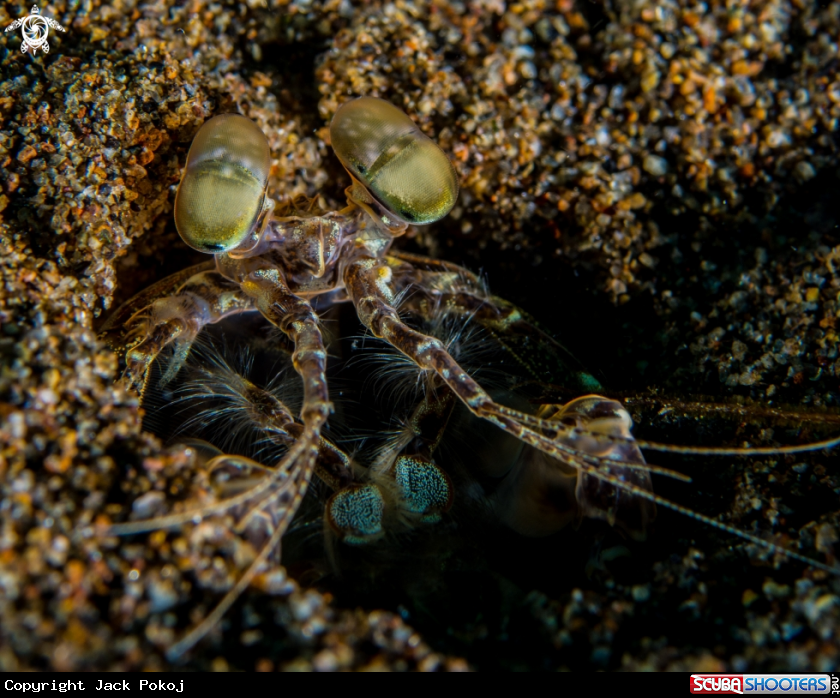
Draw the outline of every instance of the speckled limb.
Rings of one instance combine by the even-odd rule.
[[[360,321],[378,337],[384,339],[415,362],[421,369],[434,371],[463,403],[478,417],[488,420],[533,447],[584,474],[589,475],[630,495],[635,495],[758,545],[834,574],[840,573],[840,568],[828,565],[670,501],[628,480],[625,474],[615,470],[616,466],[673,474],[655,467],[632,462],[609,459],[610,469],[603,468],[603,459],[580,451],[568,445],[580,434],[587,431],[517,411],[496,403],[457,363],[439,340],[412,329],[402,322],[393,305],[396,296],[392,281],[394,277],[394,260],[382,259],[361,259],[347,266],[344,283],[356,307]],[[792,453],[837,446],[840,438],[799,446],[750,449],[721,449],[675,446],[635,440],[622,436],[597,434],[605,444],[634,442],[641,448],[688,453],[750,455],[761,453]]]
[[[290,463],[292,476],[300,481],[295,490],[295,500],[289,510],[294,511],[307,490],[321,446],[320,432],[333,408],[329,400],[326,376],[327,357],[316,314],[308,303],[291,292],[277,268],[269,268],[251,272],[242,282],[242,291],[253,299],[256,306],[266,318],[285,333],[295,343],[292,358],[293,364],[303,381],[304,397],[300,415],[303,427],[293,449],[301,449],[299,457]]]
[[[477,275],[470,271],[460,266],[450,262],[412,253],[396,250],[389,252],[390,257],[410,265],[415,269],[421,272],[444,273],[454,274],[458,276],[471,286],[478,289],[482,286],[481,281]]]
[[[483,388],[463,370],[438,339],[416,331],[401,321],[393,305],[397,294],[392,280],[407,277],[406,262],[398,262],[399,267],[395,273],[394,258],[359,260],[349,265],[345,273],[345,285],[356,307],[360,321],[378,337],[385,340],[412,360],[423,370],[434,371],[475,416],[491,422],[524,442],[574,468],[625,491],[668,506],[670,502],[601,468],[603,460],[567,445],[576,438],[580,430],[560,422],[545,419],[510,408],[495,402]],[[611,465],[678,475],[652,466],[640,466],[638,462],[611,460]],[[646,442],[636,442],[633,438],[599,433],[597,437],[605,443],[636,443],[643,447]],[[510,317],[510,309],[499,308],[499,318]],[[476,299],[492,307],[487,312],[493,312],[493,298]]]
[[[278,269],[268,268],[251,272],[242,282],[242,290],[251,298],[264,317],[286,334],[294,343],[292,362],[303,381],[304,397],[300,415],[303,427],[295,446],[303,449],[299,458],[294,464],[293,476],[301,478],[296,501],[292,507],[294,512],[308,487],[321,445],[320,432],[333,408],[329,399],[326,375],[327,354],[318,324],[318,318],[309,303],[291,292]]]
[[[168,277],[134,298],[119,309],[103,328],[102,335],[118,353],[125,355],[125,379],[142,394],[145,390],[150,366],[166,346],[174,345],[175,353],[160,382],[164,384],[173,378],[186,360],[193,342],[203,327],[234,314],[254,309],[251,299],[239,288],[214,271],[205,269],[207,265],[199,265],[184,272]]]
[[[292,357],[293,365],[303,379],[304,399],[301,416],[305,426],[319,421],[317,433],[332,409],[329,399],[326,377],[327,356],[318,324],[318,317],[308,302],[292,293],[279,270],[274,267],[251,272],[242,282],[242,291],[250,297],[263,316],[287,335],[293,342],[295,347]]]
[[[360,321],[378,337],[384,339],[415,362],[421,369],[434,371],[455,394],[476,416],[488,420],[537,448],[558,457],[575,453],[541,434],[544,430],[556,436],[565,430],[565,426],[496,404],[479,384],[469,376],[451,356],[440,340],[417,331],[402,322],[395,307],[398,297],[404,306],[415,308],[422,315],[429,315],[428,304],[433,301],[457,315],[480,315],[484,324],[501,327],[516,321],[522,315],[515,307],[487,295],[467,277],[462,285],[456,281],[468,273],[455,266],[416,256],[399,255],[378,259],[361,259],[347,266],[344,283],[355,305]],[[440,271],[416,269],[407,259],[414,259],[420,264]],[[417,293],[401,295],[409,287]]]
[[[538,327],[531,317],[512,304],[488,293],[476,276],[456,265],[418,255],[399,252],[375,261],[378,270],[368,276],[368,282],[383,295],[382,299],[395,306],[398,300],[400,310],[408,310],[424,317],[432,317],[432,307],[454,315],[467,316],[494,333],[499,341],[505,344],[520,333],[527,341],[539,340],[551,343],[556,352],[564,356],[565,371],[560,372],[569,387],[576,389],[578,393],[601,390],[597,380],[585,372],[566,350]],[[748,447],[742,448],[681,446],[604,434],[599,437],[606,442],[621,443],[630,441],[644,449],[682,454],[748,456],[792,454],[834,448],[840,445],[840,436],[807,444],[772,447]],[[558,424],[524,413],[517,413],[515,418],[539,439],[544,439],[546,434],[562,439],[569,430]],[[513,351],[513,355],[530,369],[534,369],[525,353]],[[350,276],[356,274],[355,265],[349,265],[345,282],[352,296]],[[547,453],[552,453],[519,435],[528,443]],[[360,260],[357,264],[370,265],[375,260]],[[513,414],[508,408],[497,406],[506,414]],[[633,463],[627,462],[627,466],[636,467]],[[411,355],[397,347],[413,360]],[[556,452],[556,444],[553,455],[560,457]]]
[[[475,416],[489,421],[531,446],[579,471],[611,484],[630,494],[636,494],[655,501],[660,501],[653,493],[601,468],[602,458],[578,450],[568,444],[575,435],[575,429],[564,424],[540,418],[498,404],[490,396],[453,358],[440,340],[417,331],[402,322],[393,305],[396,294],[391,280],[395,277],[393,263],[387,259],[363,259],[349,265],[345,274],[346,287],[356,307],[360,321],[378,337],[385,340],[412,360],[422,369],[434,371]],[[627,442],[633,439],[599,435],[606,442]],[[612,461],[612,465],[639,468],[639,462]],[[399,268],[398,273],[403,274],[406,270]]]
[[[124,336],[130,333],[129,320],[139,311],[148,306],[156,300],[176,293],[178,288],[195,275],[215,268],[215,261],[211,260],[185,269],[172,275],[168,276],[148,287],[117,308],[108,318],[99,331],[100,337],[116,350],[124,340]]]
[[[304,402],[301,414],[303,425],[299,432],[293,424],[289,430],[289,449],[271,476],[250,490],[195,512],[187,512],[147,520],[115,525],[109,529],[109,533],[123,535],[179,525],[193,518],[227,510],[257,500],[256,510],[263,509],[279,497],[285,497],[284,506],[293,503],[286,493],[292,492],[294,500],[291,510],[295,511],[311,477],[314,461],[324,444],[320,438],[320,431],[330,412],[325,372],[326,354],[315,314],[307,302],[292,294],[276,269],[255,271],[247,276],[240,287],[226,286],[237,290],[242,309],[261,310],[266,318],[282,329],[294,342],[293,364],[304,381]],[[301,487],[295,482],[302,477]],[[277,428],[288,428],[285,423]]]
[[[416,363],[421,369],[434,371],[462,402],[478,417],[488,420],[538,449],[559,458],[580,457],[573,450],[539,433],[536,429],[548,429],[556,434],[564,431],[564,427],[503,406],[493,401],[483,388],[464,371],[448,352],[440,340],[412,329],[402,321],[393,305],[396,295],[392,282],[395,275],[389,259],[362,259],[348,265],[345,275],[345,282],[348,292],[356,307],[360,321],[378,337],[384,339]]]
[[[179,657],[207,633],[223,616],[239,595],[247,588],[270,553],[279,543],[308,489],[323,442],[320,433],[332,409],[328,396],[326,376],[326,353],[316,314],[308,303],[291,292],[278,269],[271,268],[253,271],[243,280],[241,288],[265,317],[284,332],[294,342],[293,365],[303,380],[304,398],[301,413],[303,428],[275,473],[247,494],[246,499],[252,499],[259,494],[260,499],[239,524],[244,527],[259,510],[276,509],[280,514],[272,535],[250,567],[212,612],[184,638],[169,649],[167,655],[171,660]]]

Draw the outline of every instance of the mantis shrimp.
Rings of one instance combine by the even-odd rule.
[[[144,393],[152,366],[165,349],[172,353],[159,384],[169,384],[187,364],[204,327],[256,311],[289,343],[291,365],[303,384],[298,415],[269,388],[258,386],[216,357],[205,371],[204,384],[192,397],[222,396],[283,451],[273,469],[220,451],[210,462],[215,467],[243,462],[262,475],[242,491],[201,509],[112,525],[103,534],[123,535],[176,526],[216,513],[245,509],[242,529],[260,512],[273,515],[273,528],[255,560],[211,614],[168,651],[171,658],[181,656],[213,626],[250,583],[288,529],[315,477],[330,489],[324,516],[329,534],[350,545],[364,545],[381,538],[389,527],[408,528],[436,523],[457,502],[457,488],[437,457],[438,444],[452,419],[476,419],[507,439],[485,463],[483,475],[501,482],[488,496],[490,506],[504,524],[525,535],[545,535],[585,516],[620,525],[631,536],[642,537],[659,504],[751,542],[836,573],[836,569],[654,494],[649,474],[686,477],[645,463],[641,450],[728,455],[784,454],[835,447],[840,438],[805,445],[764,448],[693,448],[637,440],[631,434],[632,418],[620,402],[591,393],[601,387],[586,372],[573,368],[564,372],[566,388],[582,396],[560,405],[538,393],[527,398],[511,382],[487,389],[478,381],[481,365],[468,370],[441,326],[452,320],[477,327],[509,361],[502,374],[538,373],[521,346],[549,346],[554,356],[563,353],[522,310],[490,294],[475,274],[448,262],[392,250],[391,243],[412,225],[426,225],[445,217],[458,199],[457,174],[443,151],[398,108],[380,99],[361,97],[343,104],[329,125],[333,149],[352,179],[345,208],[333,212],[278,211],[267,193],[270,148],[262,131],[246,117],[227,113],[205,122],[192,143],[175,202],[175,225],[186,244],[214,259],[162,280],[121,307],[104,326],[103,335],[125,360],[125,382]],[[328,355],[321,318],[338,306],[350,304],[364,329],[386,345],[424,390],[406,409],[403,425],[378,452],[368,468],[361,468],[324,433],[334,406],[327,383]]]

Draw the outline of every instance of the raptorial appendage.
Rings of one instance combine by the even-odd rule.
[[[331,405],[326,401],[325,352],[317,324],[307,304],[284,291],[282,283],[274,284],[270,279],[263,284],[259,281],[244,287],[272,307],[281,306],[287,309],[290,320],[283,327],[296,348],[292,355],[292,364],[303,380],[303,397],[299,421],[295,419],[287,406],[270,391],[258,386],[231,369],[220,358],[210,359],[211,366],[199,372],[199,377],[181,388],[180,399],[184,404],[207,398],[228,403],[226,408],[239,413],[240,420],[263,439],[280,448],[281,456],[274,468],[268,468],[244,456],[219,453],[207,463],[208,472],[223,468],[247,469],[259,476],[243,490],[217,502],[180,513],[115,525],[102,532],[108,535],[123,535],[182,525],[213,514],[230,512],[238,516],[237,531],[246,531],[257,516],[271,520],[271,535],[264,543],[256,558],[215,610],[187,636],[168,650],[171,658],[179,657],[212,627],[254,578],[289,527],[309,487],[313,474],[317,474],[332,488],[348,486],[352,479],[349,460],[342,451],[319,435]],[[219,423],[223,409],[214,414],[212,410],[198,410],[192,421],[208,427],[215,419],[217,432],[230,427]]]
[[[124,377],[129,386],[143,393],[146,386],[150,366],[165,348],[174,349],[174,354],[162,382],[170,381],[182,367],[197,336],[205,325],[217,322],[224,318],[254,308],[251,299],[236,286],[215,271],[204,271],[205,264],[186,271],[196,271],[191,274],[179,273],[165,279],[119,308],[102,329],[101,335],[125,361]]]
[[[424,371],[435,374],[476,417],[490,422],[521,441],[548,456],[562,468],[577,470],[579,488],[576,493],[583,510],[610,521],[615,514],[614,506],[601,507],[595,502],[616,491],[628,502],[636,498],[671,509],[748,541],[834,573],[840,570],[688,509],[653,493],[648,478],[633,474],[643,471],[657,473],[685,481],[689,478],[672,471],[645,464],[638,453],[639,448],[669,452],[709,455],[749,455],[795,453],[835,447],[840,443],[840,438],[798,446],[755,448],[708,448],[679,446],[636,440],[628,433],[629,425],[620,429],[620,412],[592,430],[554,418],[549,414],[537,415],[499,403],[461,367],[439,339],[412,328],[399,315],[394,304],[416,280],[416,269],[405,260],[394,256],[360,261],[347,266],[346,280],[348,294],[356,307],[360,321],[373,333],[400,351]],[[484,323],[491,327],[514,326],[520,319],[516,308],[497,302],[454,278],[440,276],[439,306],[452,310],[467,307],[483,308]],[[654,510],[650,506],[637,509],[642,529]],[[427,272],[423,290],[434,288],[433,273]]]
[[[414,438],[418,415],[437,418],[436,427],[426,432],[427,454],[436,449],[451,420],[452,410],[459,401],[471,411],[475,425],[459,415],[457,430],[473,433],[472,462],[475,473],[492,479],[485,495],[498,520],[527,535],[547,535],[586,517],[601,518],[636,538],[642,538],[655,513],[655,504],[628,491],[634,487],[653,495],[646,463],[630,432],[632,419],[618,402],[599,396],[580,397],[564,405],[546,404],[533,416],[531,412],[547,388],[542,373],[556,377],[565,387],[578,393],[599,384],[515,306],[490,296],[474,276],[456,267],[410,255],[393,255],[376,265],[364,264],[348,269],[348,290],[356,302],[365,286],[358,275],[369,274],[368,299],[358,302],[360,319],[405,358],[398,362],[395,356],[387,360],[408,375],[405,384],[422,387],[419,406],[376,463],[393,464],[396,453]],[[552,428],[549,437],[518,425],[495,433],[477,428],[486,416],[474,408],[477,403],[507,419],[518,416]],[[384,361],[379,373],[390,370]]]
[[[578,523],[584,518],[603,519],[635,539],[644,539],[649,525],[655,518],[656,508],[654,502],[641,498],[578,467],[534,449],[526,449],[503,486],[499,497],[501,518],[510,527],[525,535],[550,535],[570,523]],[[543,405],[537,413],[538,418],[564,424],[570,430],[560,438],[568,448],[599,460],[599,470],[620,481],[625,481],[640,489],[653,493],[652,482],[642,454],[631,434],[632,420],[621,404],[614,400],[596,395],[588,395],[561,405]],[[602,440],[602,435],[618,437],[620,441]]]

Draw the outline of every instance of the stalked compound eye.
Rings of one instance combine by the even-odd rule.
[[[382,521],[384,510],[384,500],[379,488],[374,485],[354,485],[335,493],[328,501],[325,508],[325,514],[330,527],[341,536],[344,542],[353,545],[365,544],[380,538],[384,532]]]
[[[175,202],[175,221],[179,234],[188,245],[202,252],[215,253],[233,250],[243,242],[256,226],[264,204],[270,164],[270,154],[267,139],[258,126],[246,117],[234,113],[213,117],[201,127],[193,140]]]
[[[339,159],[351,175],[359,182],[390,212],[405,222],[420,225],[432,223],[446,216],[457,200],[459,186],[456,172],[444,152],[402,111],[388,102],[377,98],[362,97],[346,103],[339,108],[332,119],[330,130],[332,145]]]

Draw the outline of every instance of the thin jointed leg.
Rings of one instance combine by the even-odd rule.
[[[260,498],[243,520],[243,526],[259,511],[272,509],[280,512],[271,536],[248,569],[212,612],[184,638],[166,652],[170,658],[178,658],[214,627],[238,597],[250,584],[269,555],[279,544],[309,487],[321,446],[320,433],[331,410],[326,379],[326,352],[315,312],[307,302],[292,293],[276,269],[254,271],[242,282],[242,289],[254,302],[265,317],[283,331],[294,342],[293,365],[303,380],[304,398],[301,414],[303,427],[298,438],[283,459],[275,472],[262,483],[245,494],[244,502],[260,494]]]

